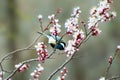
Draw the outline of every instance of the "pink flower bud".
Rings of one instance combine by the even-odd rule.
[[[112,64],[113,58],[111,55],[108,60],[109,63]]]
[[[23,65],[20,63],[14,66],[17,68],[18,68],[18,72],[22,72],[28,69],[30,66],[29,64],[25,64]],[[21,65],[22,65],[22,66],[21,67]]]
[[[67,70],[65,66],[62,71],[59,73],[61,73],[61,77],[57,77],[59,78],[56,80],[65,80],[65,78],[67,74],[68,71]]]
[[[38,65],[34,71],[30,74],[34,79],[34,80],[38,80],[38,79],[40,75],[44,69],[45,68],[40,65],[42,64],[38,64]]]
[[[40,42],[36,45],[35,46],[38,56],[38,60],[42,62],[43,62],[47,59],[48,55],[48,52],[46,48],[47,46],[42,42]]]
[[[38,19],[41,20],[42,20],[42,15],[38,15]]]
[[[61,13],[62,12],[62,8],[58,8],[57,13]]]

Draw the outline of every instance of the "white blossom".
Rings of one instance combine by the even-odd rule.
[[[43,18],[41,14],[39,14],[38,17],[38,19],[42,19]]]

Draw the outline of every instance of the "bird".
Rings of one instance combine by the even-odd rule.
[[[48,42],[51,46],[53,48],[61,50],[64,50],[66,46],[66,44],[62,39],[61,37],[50,34],[46,34],[42,32],[37,32],[42,35],[43,35],[48,38]]]

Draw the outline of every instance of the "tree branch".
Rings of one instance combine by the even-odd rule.
[[[70,57],[59,67],[52,73],[50,75],[47,80],[51,80],[54,75],[59,71],[67,64],[70,62],[75,54],[74,54]]]
[[[15,75],[19,68],[23,66],[24,64],[29,63],[34,61],[38,61],[38,58],[34,58],[36,59],[32,59],[26,60],[20,63],[22,64],[17,68],[12,71],[12,73],[10,73],[10,75],[4,80],[8,80]]]
[[[105,75],[105,79],[108,77],[109,71],[112,65],[112,64],[116,57],[118,53],[117,50],[113,56],[112,61],[112,63],[109,63],[108,67],[107,67]]]
[[[30,49],[34,44],[40,37],[40,34],[32,43],[25,48],[19,49],[16,50],[11,52],[7,53],[7,55],[6,55],[1,59],[0,64],[2,64],[2,63],[5,59],[11,55],[15,54],[15,53],[27,50],[32,50]]]

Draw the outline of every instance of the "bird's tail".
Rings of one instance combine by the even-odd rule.
[[[48,39],[49,37],[50,36],[42,32],[36,32],[47,37]]]

